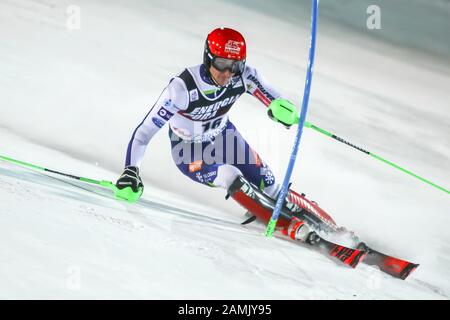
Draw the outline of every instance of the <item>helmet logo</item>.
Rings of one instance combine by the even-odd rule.
[[[235,54],[240,54],[241,49],[240,44],[241,46],[241,43],[237,41],[229,40],[225,45],[225,49],[224,51],[228,53]]]

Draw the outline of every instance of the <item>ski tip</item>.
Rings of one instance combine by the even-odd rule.
[[[400,279],[404,280],[408,277],[418,268],[420,264],[409,263],[400,273],[399,276]]]
[[[380,258],[375,260],[376,264],[380,269],[380,270],[396,278],[404,280],[411,275],[414,270],[416,270],[419,264],[412,263],[392,256],[387,256],[379,253],[373,250],[371,254],[376,256],[378,254]]]

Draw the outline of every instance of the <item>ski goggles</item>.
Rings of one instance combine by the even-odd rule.
[[[212,61],[212,65],[218,70],[222,72],[226,70],[230,70],[231,73],[242,73],[244,69],[245,63],[244,61],[241,61],[223,58],[218,57],[214,57]]]

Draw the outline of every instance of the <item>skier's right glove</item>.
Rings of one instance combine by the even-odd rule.
[[[116,187],[115,194],[116,197],[130,202],[134,202],[139,199],[143,192],[144,186],[141,179],[139,175],[139,168],[132,166],[127,166],[122,174],[116,183]]]

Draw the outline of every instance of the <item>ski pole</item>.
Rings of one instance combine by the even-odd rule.
[[[14,159],[4,156],[0,155],[0,160],[1,160],[21,166],[41,171],[49,172],[52,173],[67,177],[73,179],[88,183],[98,185],[109,188],[114,191],[116,187],[115,186],[112,182],[104,180],[99,181],[97,180],[81,177],[65,173],[60,172],[39,166]]]
[[[450,194],[450,191],[424,178],[419,176],[404,168],[385,159],[373,153],[355,145],[337,136],[336,135],[316,126],[306,121],[304,125],[305,127],[310,128],[316,131],[336,140],[352,147],[372,157],[397,169],[418,179],[428,184],[449,194]]]
[[[318,7],[318,0],[311,0],[311,32],[309,53],[308,66],[306,77],[302,106],[297,133],[295,139],[288,166],[281,189],[278,196],[275,208],[267,226],[265,236],[270,237],[273,235],[281,209],[288,191],[288,187],[297,155],[308,108],[309,95],[310,91],[314,61],[317,25]]]

